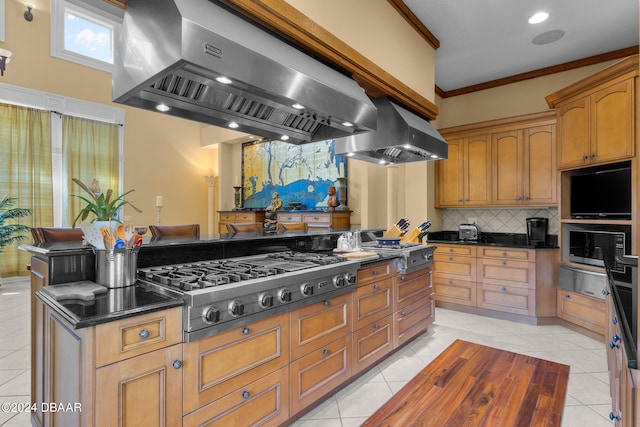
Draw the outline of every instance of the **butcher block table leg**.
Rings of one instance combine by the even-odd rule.
[[[436,358],[362,425],[366,427],[393,426],[485,426],[489,427],[504,426],[542,426],[549,427],[560,426],[569,375],[569,366],[537,358],[493,348],[460,340],[457,340]]]

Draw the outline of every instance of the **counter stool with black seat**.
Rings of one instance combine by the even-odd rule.
[[[226,224],[229,233],[246,232],[262,232],[264,226],[262,222],[254,222],[250,223],[236,223],[234,224],[230,223]]]
[[[282,233],[286,231],[292,230],[308,232],[308,224],[305,222],[301,222],[297,223],[278,223],[277,226],[277,232]]]
[[[188,224],[186,225],[165,226],[151,225],[149,227],[149,231],[150,229],[153,238],[187,238],[198,239],[200,236],[200,224]]]

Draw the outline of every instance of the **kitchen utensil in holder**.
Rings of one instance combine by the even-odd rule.
[[[129,248],[125,249],[94,250],[96,261],[95,267],[96,273],[95,282],[108,288],[119,288],[134,285],[136,280],[138,248]]]

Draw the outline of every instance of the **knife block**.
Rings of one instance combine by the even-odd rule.
[[[420,243],[420,241],[418,237],[421,233],[421,231],[417,228],[416,228],[412,231],[407,233],[401,238],[401,242],[410,243]]]
[[[402,237],[402,231],[395,225],[394,225],[386,231],[383,237],[386,238],[395,238]]]

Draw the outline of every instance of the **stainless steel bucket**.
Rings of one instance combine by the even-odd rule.
[[[134,285],[136,280],[137,264],[137,256],[138,252],[132,248],[127,249],[95,250],[96,266],[96,283],[104,286],[108,288],[119,288]]]

